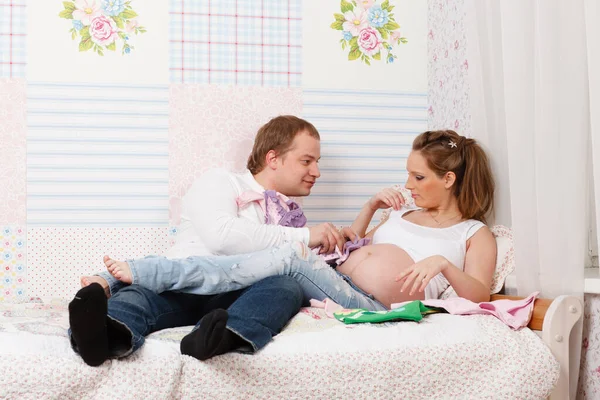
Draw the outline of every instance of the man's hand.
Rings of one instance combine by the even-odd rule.
[[[360,239],[359,235],[349,226],[345,226],[347,227],[343,227],[340,231],[341,235],[344,237],[344,240],[349,240],[353,242],[354,242],[358,239]]]
[[[332,253],[337,245],[341,252],[346,241],[343,235],[337,230],[333,224],[329,223],[323,223],[310,228],[309,229],[310,233],[309,244],[310,248],[321,246],[319,253],[322,254],[327,254]]]

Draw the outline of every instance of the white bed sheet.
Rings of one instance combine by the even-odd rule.
[[[0,304],[0,398],[31,399],[59,398],[64,399],[116,398],[139,399],[194,398],[227,399],[300,398],[389,399],[393,398],[428,399],[546,399],[559,375],[559,365],[543,342],[529,328],[514,332],[492,316],[455,316],[444,314],[428,315],[421,323],[408,322],[347,326],[326,317],[320,309],[304,308],[274,341],[256,355],[232,353],[203,362],[179,354],[179,341],[192,327],[185,327],[166,330],[151,335],[139,352],[125,359],[108,361],[98,368],[87,367],[71,349],[65,332],[68,324],[67,303],[63,300],[40,301],[36,303]]]

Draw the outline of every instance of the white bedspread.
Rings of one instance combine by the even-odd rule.
[[[558,377],[559,365],[539,338],[531,330],[512,331],[492,316],[455,316],[443,314],[429,315],[420,323],[408,322],[346,326],[335,320],[327,319],[321,310],[307,308],[297,315],[281,335],[256,355],[228,354],[203,363],[179,354],[179,341],[192,327],[171,329],[152,334],[136,355],[117,361],[108,361],[98,368],[87,367],[71,349],[67,337],[67,303],[61,300],[21,304],[0,304],[0,399],[72,399],[113,398],[136,399],[197,398],[218,399],[308,398],[379,399],[546,399]]]

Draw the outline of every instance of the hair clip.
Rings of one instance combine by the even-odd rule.
[[[454,148],[458,147],[457,146],[457,143],[456,143],[453,141],[449,141],[448,143],[449,147]]]

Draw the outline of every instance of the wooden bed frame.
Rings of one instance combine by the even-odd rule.
[[[535,299],[534,308],[531,320],[528,326],[532,330],[541,332],[541,337],[544,343],[548,346],[560,365],[560,373],[558,381],[548,400],[564,400],[570,398],[570,382],[576,386],[577,382],[571,382],[570,367],[571,356],[569,348],[570,346],[570,337],[574,327],[582,319],[583,311],[583,305],[581,300],[575,296],[562,295],[554,299]],[[518,300],[523,299],[523,297],[500,295],[492,295],[491,300],[509,299]],[[572,372],[577,374],[577,371]]]

